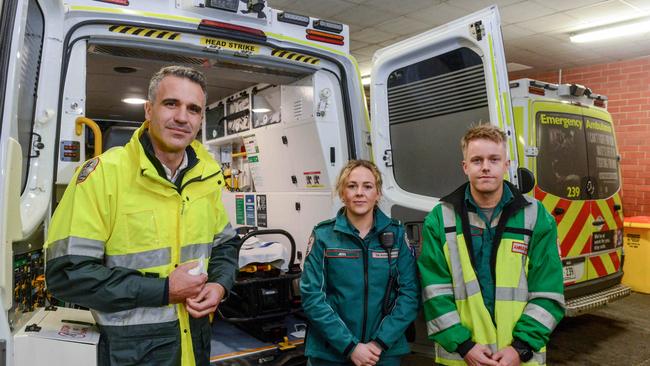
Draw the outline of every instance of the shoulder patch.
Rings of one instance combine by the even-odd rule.
[[[98,157],[94,157],[86,162],[81,168],[81,170],[78,176],[77,177],[76,184],[79,184],[84,182],[92,172],[94,172],[100,161]]]
[[[305,258],[309,255],[312,249],[313,244],[315,239],[314,238],[314,233],[312,232],[309,238],[306,251]]]

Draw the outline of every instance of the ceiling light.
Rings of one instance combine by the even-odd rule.
[[[147,100],[146,99],[138,98],[125,98],[121,100],[123,101],[122,102],[129,104],[143,104],[147,102]]]
[[[362,81],[362,85],[370,85],[371,83],[371,76],[369,75],[365,76],[362,76],[361,81]]]
[[[573,34],[570,37],[571,42],[580,43],[605,40],[620,37],[632,35],[640,35],[650,31],[650,18],[646,17],[627,22],[612,24],[607,26],[594,29]]]
[[[271,111],[271,109],[267,108],[254,108],[251,110],[255,113],[266,113]]]

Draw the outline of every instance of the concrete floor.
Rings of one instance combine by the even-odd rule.
[[[650,366],[650,295],[638,293],[632,293],[632,295],[611,304],[593,313],[574,318],[566,318],[562,321],[553,334],[549,343],[547,365],[552,366],[558,365],[567,366],[620,366]],[[403,359],[402,365],[415,366],[432,366],[431,355],[413,354]],[[421,352],[428,352],[424,349],[417,349]]]
[[[650,366],[650,295],[633,292],[630,296],[613,303],[593,313],[574,318],[568,318],[562,321],[552,336],[548,352],[548,365],[579,365],[583,366],[610,365]]]

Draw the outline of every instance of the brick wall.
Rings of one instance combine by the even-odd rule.
[[[650,56],[641,58],[611,63],[572,68],[562,70],[562,83],[578,83],[586,86],[596,93],[605,95],[609,98],[608,108],[613,117],[619,150],[621,155],[621,167],[623,182],[622,192],[625,216],[650,216],[650,149],[646,146],[650,145]],[[541,73],[514,72],[510,74],[510,80],[525,77],[554,83],[558,83],[559,71],[555,70]]]

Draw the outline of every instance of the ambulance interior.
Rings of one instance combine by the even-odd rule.
[[[53,208],[59,202],[77,167],[93,156],[99,139],[87,125],[81,137],[74,137],[75,121],[80,117],[88,118],[98,125],[101,132],[102,152],[114,146],[124,145],[145,119],[142,104],[126,104],[123,99],[136,97],[146,99],[150,77],[163,66],[172,65],[190,66],[203,72],[208,80],[208,98],[204,125],[197,137],[221,164],[227,179],[223,192],[223,200],[232,225],[287,230],[297,243],[295,263],[301,265],[310,231],[314,224],[331,216],[332,212],[322,209],[331,207],[333,181],[339,168],[335,163],[347,161],[347,151],[338,148],[346,145],[345,124],[340,93],[331,91],[341,88],[337,75],[321,65],[302,65],[279,58],[274,61],[207,52],[196,52],[118,44],[81,42],[74,46],[66,74],[59,134],[62,140],[55,170],[56,182]],[[25,263],[36,268],[24,269],[26,275],[16,279],[16,288],[24,287],[26,291],[16,291],[12,324],[24,312],[46,304],[44,296],[34,297],[30,273],[44,267],[41,251],[30,246],[30,250],[15,254],[25,257]],[[284,236],[270,234],[261,239],[279,242],[284,248],[281,255],[283,270],[289,265],[291,250],[289,240]],[[43,244],[46,234],[42,225],[26,242]],[[79,154],[75,157],[64,145],[74,145],[76,138]],[[253,212],[249,212],[249,198],[255,203]],[[39,252],[38,260],[33,260],[33,254]]]
[[[337,171],[336,162],[347,161],[347,151],[341,151],[346,144],[344,119],[339,81],[335,73],[324,67],[285,61],[272,61],[209,53],[185,53],[111,45],[89,44],[87,51],[85,116],[97,122],[101,126],[104,151],[112,146],[125,144],[144,119],[143,105],[127,105],[121,99],[132,97],[146,98],[149,79],[162,66],[177,64],[191,66],[204,72],[208,81],[208,97],[204,127],[197,137],[222,165],[226,179],[223,200],[233,225],[286,229],[293,235],[298,247],[296,263],[301,261],[312,225],[331,216],[332,212],[323,212],[322,207],[330,207],[332,187]],[[95,141],[91,130],[86,128],[86,158],[92,157]],[[60,192],[68,182],[58,180]],[[255,200],[253,214],[249,204],[251,199]]]

